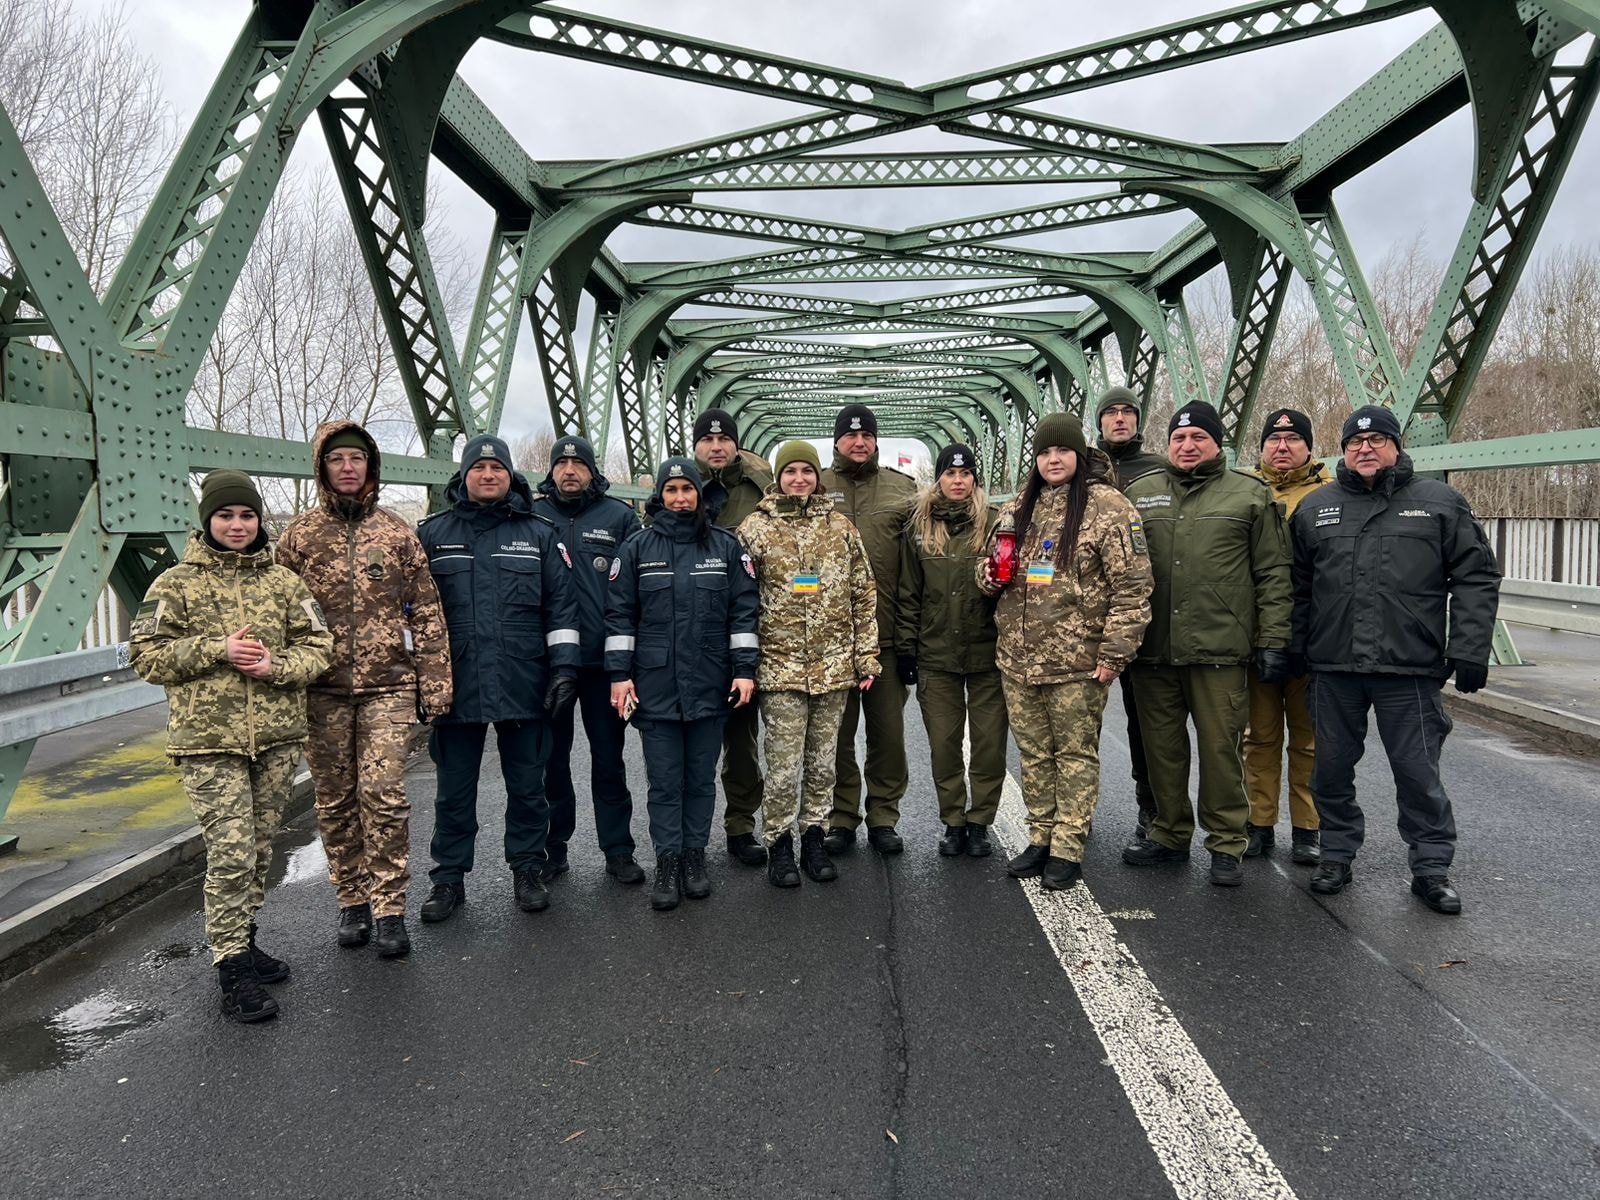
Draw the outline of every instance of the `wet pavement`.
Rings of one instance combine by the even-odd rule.
[[[713,898],[666,915],[604,876],[587,814],[549,913],[517,912],[498,847],[501,796],[494,761],[486,762],[478,859],[465,909],[443,926],[411,922],[415,953],[396,963],[333,946],[333,897],[307,820],[284,831],[262,942],[294,964],[278,1021],[246,1028],[221,1019],[193,881],[0,988],[0,1178],[5,1196],[282,1195],[1010,1196],[1588,1196],[1600,1194],[1600,972],[1588,866],[1600,844],[1592,766],[1463,719],[1445,750],[1462,839],[1455,872],[1467,913],[1451,921],[1410,898],[1382,753],[1374,740],[1360,773],[1370,839],[1346,894],[1314,898],[1285,856],[1247,863],[1243,889],[1208,887],[1203,853],[1186,866],[1135,872],[1116,861],[1133,821],[1117,703],[1107,716],[1102,806],[1085,868],[1089,887],[1060,899],[1004,877],[1003,858],[943,860],[916,706],[907,708],[913,784],[904,806],[908,853],[888,861],[860,847],[840,858],[841,881],[780,892],[712,847]],[[424,864],[432,780],[425,758],[411,774],[415,847]],[[1218,1184],[1227,1162],[1245,1159],[1284,1188]],[[1215,1077],[1215,1096],[1184,1082],[1193,1065]],[[641,798],[644,772],[634,756],[629,780]],[[1148,984],[1153,1007],[1127,1001]]]

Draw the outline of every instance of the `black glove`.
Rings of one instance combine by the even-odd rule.
[[[1300,678],[1306,676],[1310,670],[1308,658],[1304,653],[1289,652],[1288,657],[1288,678]]]
[[[1286,650],[1275,648],[1260,648],[1255,651],[1255,665],[1258,676],[1263,683],[1274,684],[1283,682],[1290,675],[1290,656]]]
[[[578,691],[576,678],[570,674],[558,673],[551,678],[544,700],[545,711],[552,717],[559,716],[574,703]]]
[[[917,660],[916,655],[901,654],[896,657],[896,669],[899,680],[904,687],[915,687],[918,681]]]
[[[1453,669],[1455,677],[1455,689],[1461,694],[1470,694],[1479,691],[1486,685],[1488,678],[1488,665],[1451,658],[1448,663]]]

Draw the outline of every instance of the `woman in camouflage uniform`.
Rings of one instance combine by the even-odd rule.
[[[1113,485],[1109,459],[1100,451],[1089,452],[1079,420],[1058,412],[1039,421],[1033,444],[1035,464],[1019,496],[1001,512],[1014,517],[1019,566],[1010,584],[999,585],[987,556],[977,571],[984,592],[997,596],[998,657],[1012,730],[1021,756],[1021,786],[1027,810],[1028,847],[1008,864],[1008,873],[1017,878],[1040,876],[1043,887],[1064,891],[1080,880],[1083,853],[1099,790],[1098,747],[1108,688],[1135,656],[1150,615],[1151,567],[1138,513]]]
[[[181,767],[185,789],[203,833],[207,855],[204,892],[207,934],[219,975],[224,1015],[246,1023],[275,1016],[279,1005],[260,985],[287,977],[288,965],[257,948],[254,918],[263,901],[272,847],[307,735],[306,687],[329,667],[334,642],[314,598],[299,577],[274,562],[260,518],[261,497],[246,474],[217,470],[203,480],[200,503],[201,528],[190,533],[183,561],[158,577],[149,589],[131,630],[132,665],[146,681],[166,686],[169,706],[168,751]]]
[[[1001,679],[995,660],[995,602],[978,588],[976,569],[996,520],[976,472],[977,459],[970,447],[957,443],[943,449],[936,459],[934,484],[920,493],[902,537],[895,642],[897,670],[904,685],[914,686],[928,737],[932,770],[944,832],[939,844],[939,855],[985,857],[993,851],[988,832],[997,812],[1006,770],[1007,717]],[[969,768],[962,749],[970,721],[971,801],[968,805]]]
[[[801,834],[801,865],[813,881],[835,880],[837,873],[823,845],[824,826],[833,803],[836,739],[850,689],[868,690],[879,671],[875,584],[860,534],[819,489],[820,459],[811,444],[795,440],[781,446],[775,459],[776,482],[755,510],[740,525],[737,532],[757,570],[760,599],[759,633],[762,654],[757,674],[767,769],[762,810],[770,882],[779,887],[799,886],[792,836],[797,817]]]

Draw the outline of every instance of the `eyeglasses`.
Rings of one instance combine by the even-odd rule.
[[[1303,444],[1304,439],[1299,434],[1291,433],[1279,433],[1269,435],[1266,440],[1267,444],[1282,445],[1291,445],[1297,443]]]
[[[1370,433],[1357,435],[1349,439],[1345,444],[1345,449],[1370,447],[1376,449],[1386,446],[1391,440],[1388,435]]]

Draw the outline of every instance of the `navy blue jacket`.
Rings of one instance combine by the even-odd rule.
[[[460,471],[447,485],[446,496],[453,506],[419,522],[418,532],[439,592],[451,638],[454,703],[442,721],[472,723],[545,718],[544,699],[551,669],[574,674],[580,662],[578,611],[568,553],[550,524],[532,515],[531,489],[521,473],[513,473],[509,497],[489,506],[468,501]]]
[[[727,700],[734,677],[755,679],[758,659],[758,593],[754,570],[740,543],[728,530],[708,526],[705,547],[697,543],[695,514],[654,512],[653,523],[627,540],[611,572],[606,621],[605,667],[613,682],[633,679],[639,698],[639,715],[647,719],[687,721],[726,716],[731,710]]]
[[[1448,677],[1451,659],[1484,665],[1489,661],[1501,574],[1489,545],[1465,498],[1445,483],[1414,476],[1410,457],[1402,453],[1394,467],[1380,471],[1371,490],[1341,462],[1334,481],[1300,499],[1290,524],[1294,553],[1292,573],[1294,604],[1291,650],[1305,655],[1312,670]]]
[[[573,557],[572,579],[577,595],[583,668],[602,668],[607,586],[610,566],[628,537],[641,527],[639,517],[631,504],[605,496],[609,484],[603,477],[595,479],[575,502],[562,498],[550,477],[540,484],[534,504],[534,513],[550,522]]]

